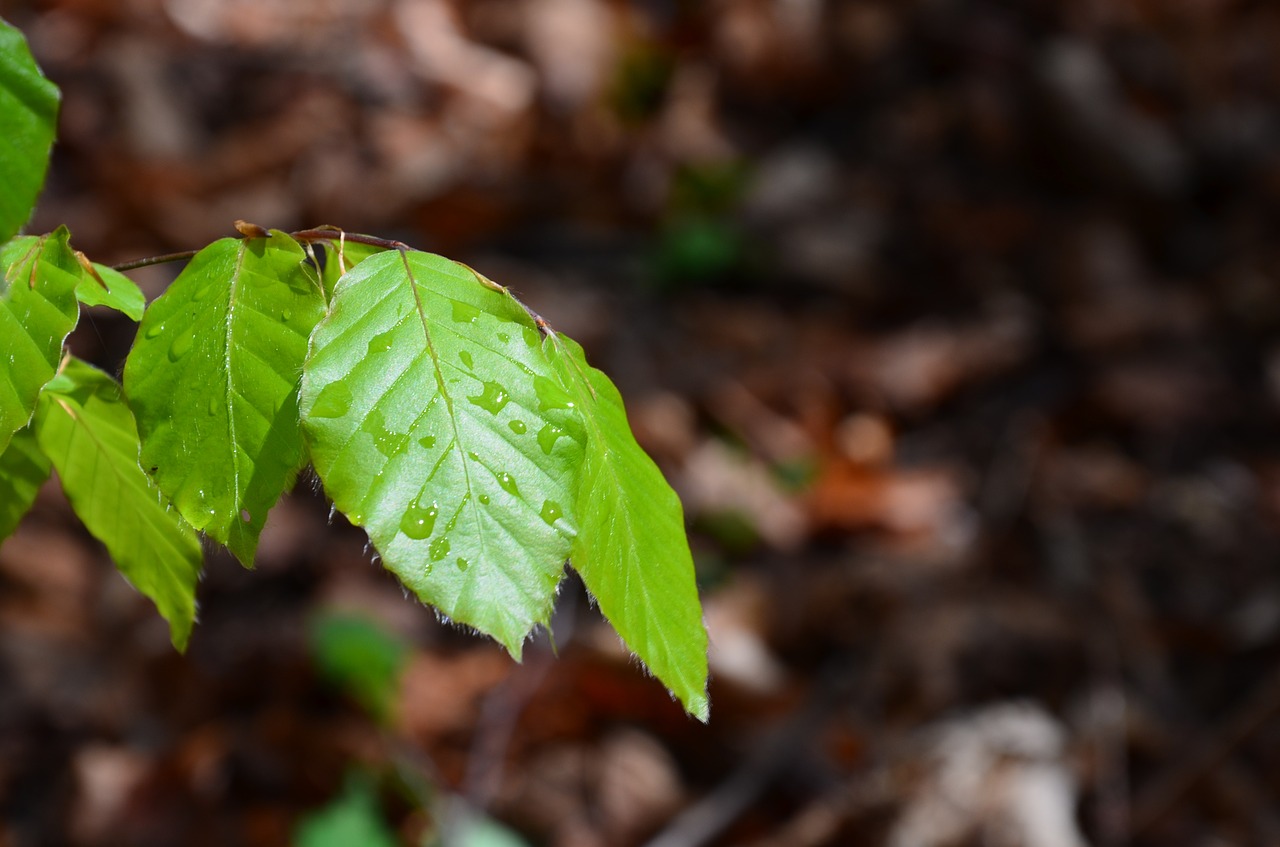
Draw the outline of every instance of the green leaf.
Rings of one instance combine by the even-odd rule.
[[[108,375],[72,357],[42,394],[34,423],[40,447],[56,469],[71,506],[90,532],[105,545],[120,571],[136,589],[153,601],[170,626],[171,640],[178,649],[185,649],[195,617],[194,593],[202,562],[201,544],[195,533],[170,507],[160,491],[138,464],[139,443],[134,419],[121,394],[120,386]]]
[[[149,306],[124,370],[124,385],[143,439],[142,462],[188,523],[228,547],[245,566],[251,566],[266,515],[306,462],[297,411],[297,385],[310,333],[324,313],[323,294],[301,247],[285,233],[273,231],[269,238],[220,240],[200,251],[168,289]]]
[[[705,722],[710,714],[707,693],[707,641],[680,501],[649,456],[637,444],[629,426],[621,396],[608,377],[588,364],[580,346],[564,335],[554,335],[544,342],[560,379],[585,422],[585,454],[576,501],[578,532],[571,555],[572,564],[624,642],[679,699],[689,713]]]
[[[313,622],[310,633],[311,652],[323,676],[349,693],[375,717],[387,724],[392,717],[401,674],[409,654],[408,646],[402,640],[374,621],[366,618],[347,615],[327,614]]]
[[[15,433],[7,447],[0,455],[0,541],[12,534],[21,520],[30,509],[40,488],[50,475],[51,465],[46,456],[41,452],[34,433],[29,426]]]
[[[352,847],[357,844],[363,847],[396,847],[400,843],[383,819],[373,787],[368,777],[353,773],[347,778],[342,795],[320,810],[309,814],[300,820],[294,834],[293,843],[296,847]]]
[[[379,253],[384,252],[385,248],[354,242],[339,240],[326,243],[314,242],[311,246],[313,251],[323,251],[324,257],[322,261],[323,268],[322,279],[327,299],[331,297],[339,279],[363,260]]]
[[[59,89],[41,74],[21,33],[0,20],[0,113],[3,129],[0,133],[0,242],[11,238],[29,218],[45,178],[56,127],[59,99]]]
[[[78,320],[78,307],[74,293],[82,271],[67,242],[68,234],[64,227],[49,235],[19,237],[0,246],[0,450],[4,449],[13,433],[28,423],[35,409],[40,390],[54,375],[65,339]]]
[[[338,282],[329,313],[314,333],[302,381],[300,407],[314,465],[337,508],[365,528],[387,567],[421,598],[449,617],[496,637],[518,659],[524,638],[536,624],[547,622],[573,534],[572,491],[583,450],[574,436],[576,417],[557,387],[532,319],[505,290],[446,258],[424,253],[389,251],[364,260]]]
[[[86,306],[105,306],[120,312],[136,322],[141,320],[145,309],[145,297],[139,287],[128,277],[110,267],[97,263],[91,263],[96,275],[85,270],[76,288],[77,299]]]

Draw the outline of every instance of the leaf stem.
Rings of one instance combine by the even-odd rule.
[[[171,262],[191,260],[199,251],[197,250],[184,251],[143,258],[113,265],[113,269],[120,272],[124,272],[144,267]]]

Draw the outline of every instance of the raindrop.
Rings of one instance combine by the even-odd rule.
[[[281,314],[280,318],[282,322],[288,323],[292,318],[292,313],[288,310],[283,310]]]
[[[336,382],[328,385],[320,392],[309,413],[309,417],[324,418],[336,418],[344,416],[349,411],[353,398],[350,390],[344,383]]]
[[[458,557],[456,561],[457,566],[460,571],[465,572],[469,566],[469,562],[466,558]]]
[[[550,500],[546,500],[543,505],[541,510],[540,515],[545,522],[550,525],[563,516],[563,509],[557,502]]]
[[[474,362],[472,354],[469,351],[463,350],[459,352],[459,358],[468,369],[474,369]]]
[[[490,499],[489,495],[485,494],[480,494],[478,497],[479,502],[484,505],[488,505],[490,503]]]
[[[518,496],[518,489],[514,479],[508,472],[500,472],[496,474],[496,478],[500,486],[510,494]]]
[[[192,294],[191,299],[192,301],[197,302],[204,300],[212,291],[215,285],[211,284],[208,284],[198,289]]]
[[[443,560],[450,550],[450,544],[447,537],[442,536],[431,543],[428,549],[430,559],[433,561],[439,561]]]
[[[509,343],[511,339],[509,334],[502,332],[498,332],[497,336],[501,342],[505,343]]]
[[[435,503],[424,509],[415,500],[408,508],[400,524],[401,531],[410,538],[416,540],[424,540],[432,534],[438,512],[438,508]]]
[[[484,385],[484,390],[482,394],[468,397],[469,402],[495,415],[509,402],[509,394],[504,387],[493,381],[486,381]]]
[[[554,448],[556,441],[565,434],[564,430],[560,427],[553,424],[547,424],[541,428],[537,435],[537,441],[545,455],[550,455]]]
[[[372,436],[376,448],[383,456],[390,458],[402,448],[406,436],[390,432],[385,425],[385,418],[379,410],[373,409],[361,427],[362,431]]]
[[[508,427],[516,434],[524,434],[527,430],[527,425],[521,420],[516,419],[509,422]]]
[[[194,345],[195,338],[193,332],[189,331],[178,336],[172,343],[168,352],[168,357],[172,362],[176,362],[190,352]]]
[[[480,310],[470,304],[454,301],[452,307],[452,318],[455,322],[462,323],[472,323],[480,316]]]
[[[216,415],[220,407],[218,398],[215,396],[210,398],[208,405],[208,411],[209,415]]]
[[[523,338],[528,346],[537,348],[540,344],[541,340],[539,332],[535,328],[528,326],[522,326],[522,332]]]
[[[426,449],[431,449],[436,444],[436,437],[433,435],[427,435],[417,440],[419,445]]]
[[[394,333],[394,327],[375,336],[368,342],[367,349],[367,353],[370,355],[391,351],[393,345],[392,340]]]

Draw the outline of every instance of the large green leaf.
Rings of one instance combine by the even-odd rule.
[[[10,536],[33,504],[40,487],[50,475],[51,467],[49,461],[40,450],[33,430],[29,426],[15,433],[6,449],[0,453],[0,541]]]
[[[55,133],[59,99],[58,88],[42,75],[33,59],[21,32],[0,20],[0,158],[0,241],[9,240],[29,218],[47,172],[49,157]]]
[[[624,642],[680,700],[688,712],[704,721],[708,718],[707,677],[707,642],[680,501],[649,456],[638,446],[631,431],[620,394],[607,376],[587,363],[580,346],[565,336],[553,335],[545,343],[561,382],[585,422],[585,454],[576,501],[578,532],[571,554],[572,564]]]
[[[33,414],[40,390],[55,373],[66,337],[79,319],[75,289],[83,271],[69,247],[67,229],[61,228],[48,236],[26,236],[14,239],[0,247],[0,450],[4,449],[13,433],[27,424]]]
[[[41,395],[34,425],[41,449],[51,460],[72,507],[91,533],[103,542],[122,574],[143,594],[152,600],[169,623],[173,645],[184,650],[194,621],[195,608],[194,595],[203,557],[196,533],[169,506],[161,492],[138,464],[139,441],[133,416],[122,397],[120,387],[110,376],[76,359],[69,359]]]
[[[259,536],[268,512],[305,462],[297,408],[297,386],[310,333],[325,311],[323,293],[301,247],[285,234],[274,230],[269,238],[223,239],[200,251],[169,288],[148,308],[124,371],[125,392],[136,415],[143,441],[142,462],[187,521],[224,545],[244,564],[251,567]]]
[[[576,419],[540,347],[540,336],[528,314],[508,293],[462,266],[432,254],[390,250],[365,259],[338,282],[328,314],[314,333],[303,376],[300,405],[313,463],[336,506],[354,523],[365,527],[386,566],[420,597],[453,619],[491,634],[518,658],[525,636],[536,624],[547,622],[573,534],[572,492],[583,450],[574,433]]]

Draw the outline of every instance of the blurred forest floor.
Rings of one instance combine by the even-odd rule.
[[[119,577],[52,485],[0,555],[0,845],[420,844],[445,834],[456,845],[893,845],[1239,845],[1280,843],[1280,60],[1280,4],[1223,0],[1035,0],[1023,3],[863,0],[0,0],[64,95],[60,142],[32,232],[67,223],[77,247],[103,263],[192,248],[229,234],[237,217],[284,230],[325,223],[394,238],[465,261],[513,289],[619,382],[640,439],[685,500],[712,643],[711,724],[694,723],[628,657],[574,582],[561,594],[553,651],[544,635],[516,666],[492,643],[449,628],[409,599],[307,480],[272,513],[254,573],[213,553],[200,588],[201,619],[186,657],[171,651],[163,622]],[[94,312],[71,338],[75,353],[117,373],[135,326]],[[176,270],[159,266],[135,274],[153,298]]]

